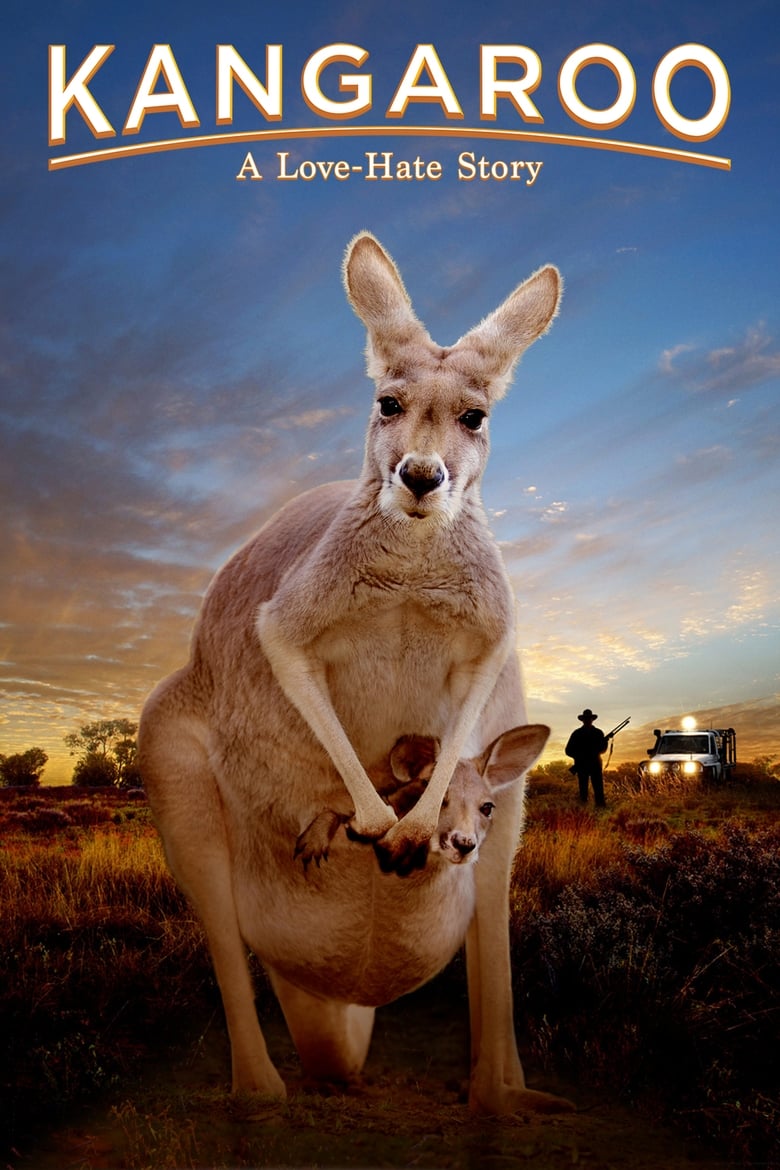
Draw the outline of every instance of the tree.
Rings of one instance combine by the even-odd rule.
[[[72,780],[72,784],[83,787],[103,787],[116,786],[118,779],[118,772],[116,763],[111,755],[103,755],[98,752],[88,751],[83,757],[78,760],[74,768]]]
[[[0,784],[7,787],[16,786],[26,786],[30,787],[39,785],[41,774],[48,760],[48,756],[44,750],[38,747],[34,747],[24,752],[8,756],[0,755]]]
[[[82,726],[80,730],[65,737],[65,743],[70,749],[70,754],[80,757],[74,768],[73,783],[82,786],[109,786],[130,787],[140,783],[137,762],[136,724],[126,719],[102,720]]]

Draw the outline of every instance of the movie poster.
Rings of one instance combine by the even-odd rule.
[[[9,1166],[462,1166],[683,1165],[691,1154],[746,1165],[778,1156],[770,1036],[776,1036],[778,665],[778,178],[777,18],[770,2],[660,4],[377,3],[46,2],[4,10],[2,517],[0,736],[5,1053],[1,1073]],[[480,496],[511,585],[528,722],[551,728],[528,795],[528,865],[514,874],[511,922],[515,1025],[529,1087],[575,1102],[576,1112],[517,1109],[497,1121],[469,1111],[468,998],[462,954],[431,991],[380,1010],[363,1082],[325,1097],[309,1087],[260,964],[251,960],[261,1024],[288,1100],[228,1096],[231,1058],[218,991],[196,919],[169,877],[138,776],[134,742],[142,706],[155,685],[185,664],[202,598],[218,568],[295,496],[362,474],[370,418],[405,412],[406,361],[386,360],[378,391],[366,368],[366,313],[349,303],[342,270],[346,247],[363,231],[380,241],[440,357],[547,265],[560,273],[561,300],[505,363],[509,389],[485,396],[485,371],[467,376],[457,416],[461,446],[491,440]],[[689,717],[707,743],[680,748],[658,799],[633,782],[661,732]],[[569,735],[591,720],[611,737],[602,752],[606,809],[570,775]],[[456,481],[444,457],[414,480],[418,501]]]

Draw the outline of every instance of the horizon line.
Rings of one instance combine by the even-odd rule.
[[[613,139],[588,138],[583,136],[519,130],[489,130],[483,127],[466,128],[417,126],[335,126],[231,132],[157,140],[141,144],[126,145],[48,158],[48,169],[52,171],[148,154],[203,147],[289,139],[312,138],[376,136],[473,138],[506,141],[539,142],[545,145],[560,145],[626,153],[731,171],[731,159],[692,151]]]

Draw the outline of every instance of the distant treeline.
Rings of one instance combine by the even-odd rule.
[[[98,720],[84,725],[76,732],[70,733],[63,738],[72,756],[76,757],[72,778],[72,784],[82,787],[110,787],[129,788],[142,785],[137,763],[137,724],[126,719]],[[47,753],[41,747],[33,747],[24,752],[0,757],[0,785],[7,787],[37,787],[48,759]]]

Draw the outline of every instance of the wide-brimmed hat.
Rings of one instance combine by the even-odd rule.
[[[589,708],[585,708],[581,714],[577,716],[578,720],[583,721],[589,720],[590,721],[595,721],[598,717],[598,715],[593,713]]]

